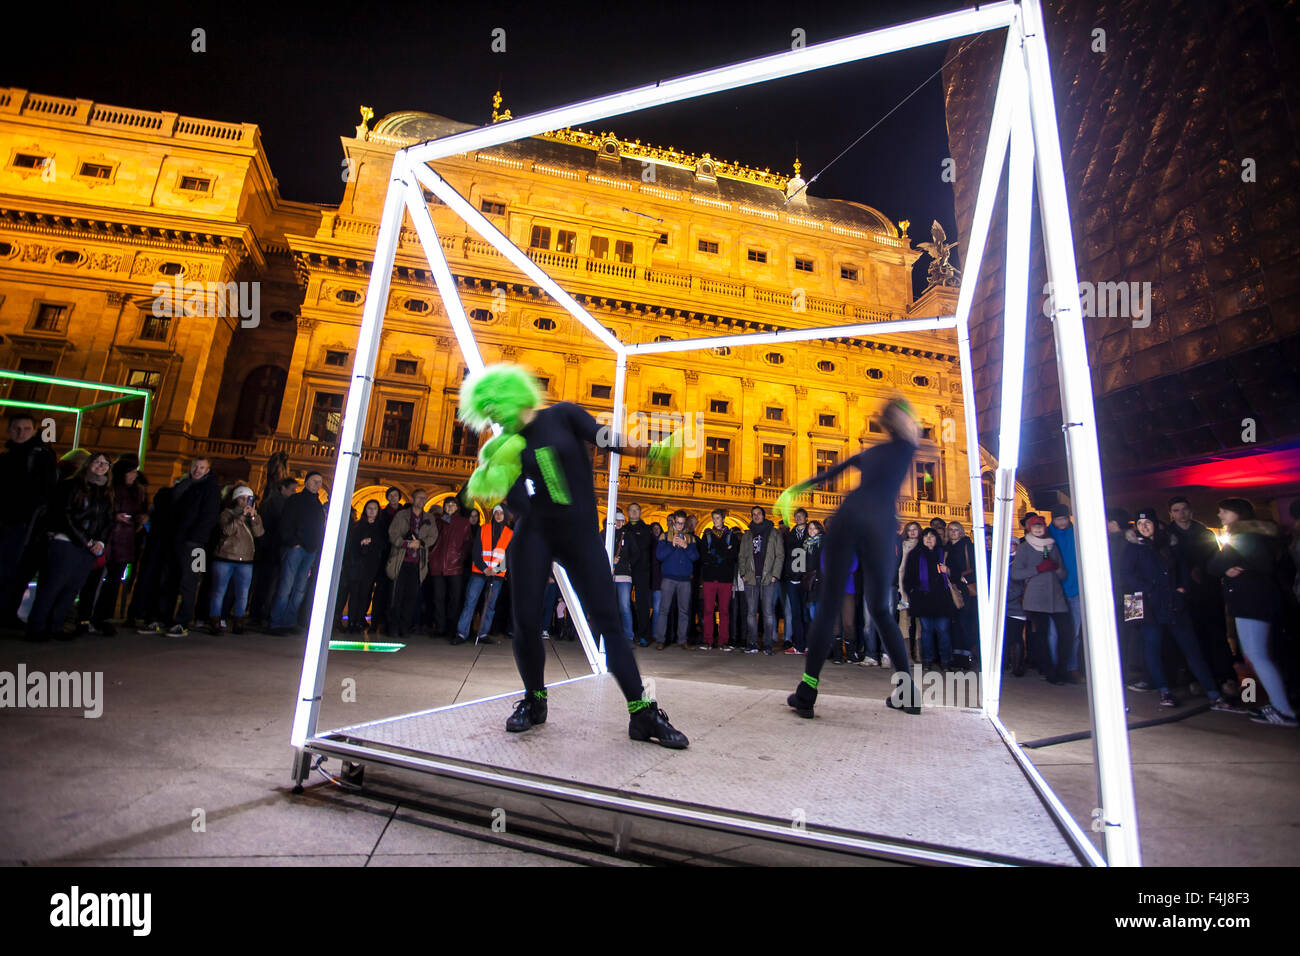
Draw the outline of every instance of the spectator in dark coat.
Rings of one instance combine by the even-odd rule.
[[[180,602],[167,636],[185,636],[196,615],[196,600],[201,576],[212,556],[208,552],[221,513],[221,495],[220,488],[207,458],[196,458],[191,464],[188,478],[178,483],[173,494],[172,558],[177,574],[175,581]],[[170,611],[172,596],[169,590],[164,590],[165,611]]]
[[[910,552],[904,572],[903,583],[908,599],[910,613],[920,622],[922,655],[923,663],[948,666],[951,658],[950,620],[956,610],[948,589],[949,580],[939,534],[934,528],[927,528],[922,533],[919,545]]]
[[[1180,563],[1174,552],[1174,541],[1167,528],[1162,528],[1153,508],[1138,511],[1134,530],[1126,533],[1126,546],[1122,560],[1122,576],[1127,593],[1141,593],[1143,614],[1141,628],[1147,666],[1154,687],[1161,692],[1161,706],[1172,707],[1177,705],[1166,678],[1162,658],[1162,634],[1167,630],[1172,633],[1194,676],[1205,690],[1215,709],[1234,711],[1241,709],[1223,700],[1196,641],[1187,609],[1186,594],[1190,581],[1185,564]]]
[[[54,454],[44,442],[30,413],[19,411],[9,416],[7,449],[0,457],[0,591],[0,622],[14,626],[19,625],[16,615],[32,570],[31,557],[37,557],[29,547],[38,516],[57,480],[57,462]]]
[[[279,545],[281,556],[280,579],[270,621],[272,634],[284,634],[294,629],[306,592],[311,572],[323,541],[327,510],[318,497],[323,486],[323,476],[318,472],[309,472],[304,481],[304,488],[285,504],[279,528]]]
[[[1269,697],[1269,702],[1250,718],[1257,723],[1293,728],[1297,726],[1296,713],[1290,702],[1282,675],[1269,649],[1269,633],[1281,609],[1281,596],[1275,574],[1280,548],[1278,529],[1274,523],[1257,519],[1252,505],[1247,499],[1229,498],[1219,502],[1218,516],[1229,537],[1220,554],[1207,563],[1207,573],[1222,577],[1227,611],[1234,619],[1243,654],[1249,661]]]
[[[106,454],[90,455],[80,471],[56,485],[47,507],[45,527],[50,539],[45,562],[40,570],[36,595],[27,624],[27,640],[46,641],[51,637],[66,638],[64,625],[80,590],[97,559],[104,554],[112,519],[112,501],[109,483],[110,460]]]
[[[280,562],[279,527],[285,504],[297,491],[297,479],[285,476],[268,485],[259,506],[259,512],[264,532],[255,542],[254,572],[249,602],[249,616],[253,625],[264,625],[268,621],[278,588]]]
[[[725,525],[725,511],[716,508],[711,514],[711,527],[705,530],[699,541],[700,560],[699,564],[702,590],[702,637],[701,648],[719,647],[728,652],[732,651],[730,630],[732,589],[736,574],[741,534]],[[718,636],[715,644],[714,616],[717,607]]]
[[[630,503],[627,509],[628,521],[624,534],[636,547],[630,569],[634,594],[635,633],[639,645],[647,646],[651,636],[652,609],[658,593],[658,582],[652,580],[654,553],[657,541],[649,525],[642,520],[640,504]]]
[[[147,497],[143,483],[139,481],[138,458],[134,455],[123,455],[113,464],[111,484],[113,499],[111,528],[107,542],[103,580],[89,617],[92,626],[107,637],[115,634],[115,628],[110,619],[116,616],[118,594],[126,568],[136,561],[139,540],[147,515]]]
[[[373,599],[372,630],[391,637],[390,612],[394,582],[382,570],[387,564],[390,554],[391,544],[389,538],[389,530],[394,516],[404,507],[400,489],[389,486],[385,493],[385,503],[378,517],[383,545],[383,553],[381,557],[381,572],[378,576]]]
[[[1226,619],[1222,590],[1218,580],[1206,571],[1207,562],[1218,556],[1220,550],[1214,533],[1194,518],[1191,504],[1185,496],[1174,496],[1168,503],[1170,523],[1167,528],[1172,538],[1173,553],[1180,566],[1179,575],[1188,582],[1185,598],[1191,622],[1203,655],[1217,683],[1235,682],[1235,672],[1226,632]]]
[[[383,560],[387,552],[387,529],[379,517],[381,509],[377,500],[366,501],[360,518],[350,528],[346,548],[346,558],[351,568],[347,616],[349,633],[360,633],[366,630],[366,614],[383,568]]]
[[[467,553],[470,551],[472,527],[457,498],[452,496],[443,502],[443,514],[439,521],[439,534],[429,559],[429,573],[424,586],[432,596],[429,629],[431,637],[454,637],[460,615],[463,592],[463,572]]]

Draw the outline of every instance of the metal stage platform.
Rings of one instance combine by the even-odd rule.
[[[1040,794],[1021,758],[980,711],[930,707],[919,717],[887,710],[883,702],[822,694],[814,721],[800,719],[784,704],[787,693],[687,680],[657,679],[654,691],[674,723],[692,739],[689,750],[673,751],[628,739],[626,705],[612,676],[590,675],[551,686],[548,723],[518,736],[503,728],[518,693],[327,731],[307,740],[306,750],[358,763],[420,772],[417,789],[426,806],[465,819],[501,819],[508,830],[649,861],[714,864],[814,864],[1086,865],[1097,860],[1078,829],[1058,822],[1064,809]]]

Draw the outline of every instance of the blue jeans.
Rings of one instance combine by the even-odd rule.
[[[949,660],[951,656],[950,623],[949,618],[945,617],[932,618],[928,617],[919,618],[921,629],[922,659],[927,662],[937,660],[944,663]],[[934,651],[935,635],[938,639],[939,658],[935,658]]]
[[[1269,697],[1269,703],[1280,713],[1289,717],[1295,716],[1287,697],[1282,675],[1268,653],[1270,621],[1238,617],[1234,619],[1243,655],[1248,659]]]
[[[1150,620],[1143,620],[1141,628],[1147,666],[1153,683],[1161,692],[1167,692],[1169,688],[1163,665],[1162,654],[1162,640],[1164,628],[1171,631],[1179,648],[1183,654],[1193,675],[1211,700],[1217,699],[1221,696],[1209,668],[1202,655],[1188,616],[1183,612],[1176,615],[1171,622],[1164,624]]]
[[[490,578],[479,574],[471,574],[467,588],[464,605],[456,630],[458,637],[468,637],[474,614],[480,596],[486,587],[487,595],[478,630],[478,637],[486,636],[492,623],[497,598],[500,592],[503,578],[498,576]]]
[[[761,604],[763,620],[763,638],[761,646],[765,648],[774,647],[776,637],[775,604],[780,582],[761,585],[747,583],[745,591],[747,615],[746,626],[747,643],[749,648],[759,647],[757,624],[757,614]]]
[[[806,650],[804,622],[804,595],[798,583],[787,581],[782,583],[783,595],[783,610],[785,626],[785,641],[791,643],[798,650]]]
[[[1067,597],[1071,609],[1072,623],[1074,630],[1075,640],[1072,647],[1067,666],[1067,670],[1076,672],[1079,668],[1079,650],[1082,644],[1082,626],[1083,622],[1082,609],[1082,596],[1079,594],[1072,597]]]
[[[233,579],[234,583],[233,600],[231,615],[237,618],[243,617],[246,612],[248,595],[253,573],[253,564],[249,562],[234,562],[217,559],[213,563],[210,608],[209,618],[222,619],[224,601],[228,586]]]
[[[621,621],[628,639],[632,640],[634,636],[634,622],[631,604],[631,598],[633,583],[629,582],[615,582]]]
[[[652,604],[652,610],[650,618],[651,627],[648,636],[653,636],[657,622],[661,600],[661,589],[655,589],[653,593]]]
[[[296,626],[299,610],[304,599],[312,567],[316,557],[315,552],[309,552],[300,546],[293,546],[282,553],[280,576],[276,597],[271,613],[270,625],[274,628],[288,628]]]

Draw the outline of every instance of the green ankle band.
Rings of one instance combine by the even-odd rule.
[[[535,699],[542,700],[546,700],[548,696],[548,693],[546,689],[531,692],[531,694]]]
[[[819,683],[819,679],[811,676],[804,672],[801,679],[803,683],[808,685],[813,689],[817,689]]]
[[[630,714],[635,714],[644,709],[653,705],[654,701],[646,699],[629,701],[627,705]]]

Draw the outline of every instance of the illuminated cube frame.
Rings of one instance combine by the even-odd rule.
[[[331,625],[348,522],[379,340],[403,218],[409,213],[469,370],[484,366],[420,187],[432,192],[614,353],[617,365],[613,404],[615,423],[625,423],[624,385],[628,355],[956,328],[959,345],[976,554],[985,543],[979,452],[968,322],[1005,158],[1009,164],[1001,412],[991,571],[976,562],[982,670],[982,709],[1053,813],[1094,864],[1141,865],[1112,592],[1096,426],[1063,167],[1040,0],[1008,0],[755,59],[584,101],[407,147],[394,155],[341,431],[336,465],[313,603],[292,735],[295,781],[307,776],[306,743],[316,732]],[[955,317],[914,319],[636,344],[620,342],[427,164],[433,161],[665,104],[1001,28],[1008,32]],[[1105,834],[1104,861],[998,718],[1003,637],[1016,470],[1018,464],[1029,287],[1031,204],[1037,185],[1047,270],[1054,292],[1053,324],[1084,611],[1089,704],[1097,768],[1098,802],[1092,826]],[[556,564],[554,572],[595,673],[603,672],[604,662],[564,570]],[[610,453],[607,515],[616,509],[619,455]],[[613,522],[609,522],[605,545],[612,550]]]
[[[19,381],[101,392],[115,392],[117,397],[94,402],[88,405],[60,404],[30,400],[6,399],[0,400],[0,408],[61,412],[76,415],[72,447],[79,447],[84,413],[94,410],[140,400],[144,403],[137,457],[141,467],[145,463],[146,447],[152,411],[153,394],[149,389],[80,380],[34,373],[0,370],[0,381]]]

